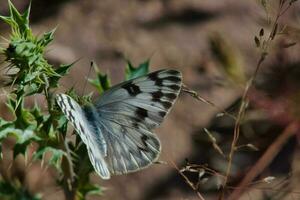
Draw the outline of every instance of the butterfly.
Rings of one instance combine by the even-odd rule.
[[[56,94],[56,101],[65,116],[71,123],[85,145],[91,162],[95,170],[100,177],[104,179],[108,179],[113,175],[125,174],[137,171],[147,167],[156,161],[161,151],[161,146],[159,138],[151,131],[160,125],[177,98],[182,85],[182,76],[180,72],[175,70],[164,69],[117,84],[106,91],[95,101],[95,104],[81,107],[76,101],[66,94]]]

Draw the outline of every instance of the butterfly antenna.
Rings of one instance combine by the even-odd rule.
[[[94,64],[93,60],[92,62],[91,60],[90,68],[89,69],[87,79],[89,77],[91,70],[91,69]],[[89,80],[86,79],[84,87],[82,92],[82,96],[83,96],[87,85],[87,81]]]

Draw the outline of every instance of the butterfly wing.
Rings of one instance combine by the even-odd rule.
[[[109,179],[111,174],[123,174],[139,170],[146,167],[157,159],[161,149],[159,139],[150,131],[161,123],[175,101],[179,93],[181,86],[181,76],[180,72],[173,70],[161,70],[120,84],[113,87],[102,95],[98,100],[95,107],[86,107],[82,108],[69,96],[62,94],[57,95],[57,102],[68,119],[73,125],[87,147],[90,159],[97,173],[104,179]]]
[[[101,138],[101,134],[98,134],[100,130],[97,130],[97,126],[93,126],[93,116],[88,112],[80,107],[77,102],[67,95],[63,94],[58,94],[56,97],[56,101],[59,106],[66,117],[72,124],[84,143],[86,144],[90,160],[96,171],[103,179],[110,179],[110,173],[104,157],[106,153],[106,146],[105,139]]]
[[[107,155],[105,158],[111,174],[123,174],[139,170],[146,167],[157,160],[160,150],[160,143],[158,138],[150,131],[154,128],[161,124],[161,123],[175,101],[179,93],[181,86],[181,73],[174,70],[160,70],[138,78],[128,81],[122,83],[113,87],[102,95],[97,101],[95,107],[100,120],[98,124],[107,143]]]

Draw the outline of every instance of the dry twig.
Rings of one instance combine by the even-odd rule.
[[[288,139],[292,137],[298,130],[299,132],[299,124],[296,122],[294,122],[289,125],[286,128],[282,133],[270,146],[251,169],[240,183],[238,187],[233,192],[229,197],[228,200],[233,200],[238,199],[247,186],[261,173],[262,173],[265,168],[269,165],[279,152],[284,144],[288,141]]]

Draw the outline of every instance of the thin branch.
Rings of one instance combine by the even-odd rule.
[[[212,102],[202,97],[195,91],[189,88],[184,84],[183,83],[182,90],[182,91],[187,93],[193,97],[194,98],[211,106],[216,108],[218,110],[235,120],[236,120],[236,117],[225,110],[221,108]]]
[[[170,161],[173,166],[184,179],[189,186],[195,191],[197,195],[200,200],[205,200],[203,196],[202,196],[198,190],[198,188],[196,188],[194,184],[188,179],[189,178],[184,175],[184,174],[177,166],[173,161]]]
[[[242,193],[245,189],[245,187],[255,179],[258,175],[262,173],[265,168],[269,165],[279,152],[282,148],[285,143],[294,135],[299,131],[299,124],[296,122],[294,122],[289,125],[286,128],[282,133],[270,146],[251,169],[240,183],[236,190],[234,190],[232,194],[229,196],[228,200],[234,200],[239,198]]]
[[[278,189],[271,188],[265,187],[253,187],[252,185],[251,189],[255,190],[266,191],[281,192],[283,192],[284,194],[284,192],[292,194],[300,195],[300,191],[295,191],[283,190],[282,188]],[[240,189],[245,189],[250,187],[239,188],[241,187],[236,187],[228,186],[227,188],[235,190]]]
[[[240,131],[240,125],[247,107],[247,97],[249,90],[252,86],[255,80],[259,70],[261,66],[267,55],[267,50],[270,45],[271,42],[275,37],[278,26],[278,21],[281,16],[288,10],[286,9],[285,8],[282,12],[283,5],[280,5],[274,22],[272,28],[272,29],[266,41],[266,45],[261,49],[262,51],[259,59],[256,66],[255,70],[253,74],[247,83],[243,93],[240,107],[236,121],[234,129],[234,133],[230,151],[229,156],[228,166],[227,167],[225,179],[223,183],[223,188],[221,193],[220,194],[219,198],[220,200],[224,199],[227,184],[231,171],[232,166],[233,158],[236,148],[236,146],[238,142]]]

